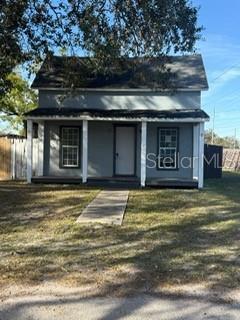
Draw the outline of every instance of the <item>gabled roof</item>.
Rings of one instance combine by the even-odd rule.
[[[38,108],[26,113],[25,116],[30,117],[60,117],[68,117],[72,118],[84,116],[94,118],[107,118],[111,117],[116,118],[124,118],[128,119],[134,118],[159,119],[193,119],[201,119],[206,121],[209,120],[209,116],[201,109],[190,109],[161,111],[157,110],[128,110],[124,109],[116,110],[87,109],[69,108]]]
[[[153,90],[160,91],[165,89],[186,90],[204,90],[208,89],[208,85],[203,62],[201,55],[186,55],[184,56],[170,56],[166,58],[131,58],[124,60],[118,60],[118,67],[115,65],[109,67],[110,71],[106,74],[100,73],[93,69],[89,68],[89,62],[91,59],[84,57],[68,57],[50,56],[44,61],[32,84],[32,88],[39,89],[66,89],[71,87],[71,79],[77,79],[78,85],[74,84],[76,89],[91,90],[97,89],[102,90]],[[167,76],[158,70],[160,70],[163,64],[169,72],[167,78],[167,87],[162,84],[165,83],[162,78]]]

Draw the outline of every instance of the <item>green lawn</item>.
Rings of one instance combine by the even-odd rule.
[[[134,289],[154,290],[159,287],[203,283],[210,289],[223,288],[239,288],[240,282],[239,266],[240,262],[239,248],[240,238],[240,174],[227,173],[222,180],[209,180],[203,191],[194,190],[152,189],[131,191],[123,226],[82,226],[74,222],[82,209],[96,194],[99,190],[70,186],[31,186],[21,183],[0,183],[0,285],[19,284],[35,284],[49,280],[72,285],[97,284],[103,292],[108,292],[112,289],[119,289],[128,292]]]

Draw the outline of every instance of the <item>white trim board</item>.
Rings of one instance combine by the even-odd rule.
[[[144,122],[144,120],[141,124],[141,176],[140,178],[141,182],[141,186],[144,187],[145,187],[146,181],[146,164],[147,142],[147,122]]]
[[[33,158],[32,160],[33,150],[33,124],[32,120],[28,119],[27,122],[27,182],[30,183],[31,183],[32,173],[32,166]]]
[[[87,182],[88,174],[88,121],[84,120],[82,126],[82,182],[85,183]]]

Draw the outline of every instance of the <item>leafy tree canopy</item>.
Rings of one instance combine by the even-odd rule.
[[[198,9],[188,0],[60,0],[1,0],[0,9],[0,95],[6,94],[12,84],[8,77],[9,73],[19,64],[28,63],[29,68],[43,59],[48,52],[55,52],[61,49],[67,49],[68,54],[74,55],[85,54],[96,58],[96,66],[107,65],[109,61],[117,57],[127,57],[132,56],[143,57],[164,56],[170,53],[184,53],[193,51],[196,40],[200,38],[201,27],[197,26],[197,19]]]
[[[0,104],[1,108],[0,119],[8,122],[12,129],[19,132],[23,127],[24,113],[33,109],[37,107],[37,95],[33,90],[29,88],[27,80],[22,79],[19,75],[15,73],[11,73],[7,78],[7,79],[11,85],[11,89],[2,97],[0,99]]]

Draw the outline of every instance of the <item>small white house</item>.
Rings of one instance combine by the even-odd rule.
[[[168,57],[166,64],[170,71],[169,88],[163,88],[159,78],[158,67],[161,62],[158,58],[135,60],[135,66],[132,70],[122,65],[121,73],[112,71],[109,75],[99,75],[93,71],[87,74],[83,66],[85,58],[74,58],[77,66],[73,77],[80,77],[79,86],[73,92],[65,82],[66,73],[64,65],[73,58],[52,56],[43,63],[32,84],[32,88],[37,89],[39,94],[39,107],[27,114],[27,172],[28,182],[96,183],[105,184],[123,183],[143,186],[182,186],[203,188],[203,182],[204,122],[209,120],[209,116],[201,109],[201,91],[209,89],[201,55]],[[32,129],[34,123],[38,123],[38,141],[39,145],[38,170],[33,177],[32,170],[32,142],[33,136]],[[72,74],[67,74],[70,79]]]

